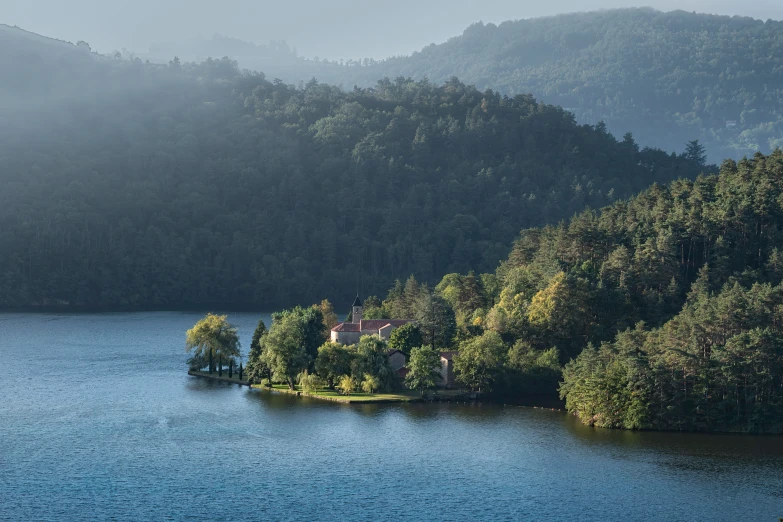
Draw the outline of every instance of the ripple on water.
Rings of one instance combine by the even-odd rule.
[[[0,520],[170,520],[174,519],[291,520],[565,520],[772,520],[783,515],[783,447],[780,437],[612,432],[587,428],[562,413],[524,408],[469,404],[353,406],[304,400],[188,377],[185,373],[184,331],[198,319],[198,313],[146,313],[138,314],[64,315],[0,314],[0,360],[4,361],[2,388],[6,399],[0,409]],[[230,314],[245,342],[251,337],[258,315]]]

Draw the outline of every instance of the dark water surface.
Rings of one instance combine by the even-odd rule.
[[[455,404],[433,405],[354,406],[316,402],[187,377],[183,334],[199,317],[188,312],[90,315],[0,315],[0,392],[0,520],[397,520],[743,520],[776,521],[783,516],[783,437],[618,432],[585,428],[563,413],[516,407]],[[231,314],[246,345],[258,316]]]

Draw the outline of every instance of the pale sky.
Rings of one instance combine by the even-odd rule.
[[[432,43],[439,43],[459,34],[470,24],[479,21],[498,23],[507,20],[605,8],[649,6],[664,10],[681,9],[691,11],[750,16],[763,19],[783,20],[783,0],[591,0],[472,0],[396,0],[383,2],[367,0],[155,0],[0,0],[0,22],[52,37],[70,41],[87,40],[99,53],[125,48],[138,52],[148,51],[150,43],[186,40],[200,35],[208,37],[216,33],[260,43],[281,39],[296,47],[302,55],[333,59],[370,57],[377,58],[410,53]]]

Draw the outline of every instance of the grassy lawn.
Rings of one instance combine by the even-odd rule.
[[[306,393],[302,391],[301,387],[297,386],[295,390],[290,390],[288,386],[283,384],[273,384],[271,391],[290,394],[302,395],[318,399],[344,403],[358,403],[413,402],[421,400],[421,394],[415,390],[406,390],[396,393],[383,393],[369,394],[361,392],[357,392],[350,395],[343,395],[333,390],[326,388],[319,388],[315,393]],[[239,381],[237,372],[229,379],[227,370],[220,377],[216,371],[210,375],[208,371],[189,371],[189,374],[230,383],[248,385],[247,380]],[[437,390],[437,396],[443,399],[464,396],[465,390]],[[255,389],[270,390],[270,388],[260,385],[252,385]],[[433,392],[429,390],[426,394],[429,399],[433,396]]]
[[[350,395],[342,395],[335,391],[327,388],[322,388],[313,393],[304,393],[298,385],[295,390],[290,390],[287,385],[275,384],[270,388],[274,391],[293,394],[299,392],[309,397],[318,398],[331,401],[347,403],[378,402],[409,402],[419,400],[420,396],[419,392],[412,390],[408,390],[397,393],[378,393],[374,394],[360,393],[353,393]],[[255,386],[263,389],[263,387]]]

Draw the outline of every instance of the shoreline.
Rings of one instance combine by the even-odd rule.
[[[240,381],[237,376],[239,372],[234,372],[233,378],[229,378],[226,370],[223,376],[220,376],[216,373],[210,374],[208,372],[204,372],[192,370],[188,370],[188,375],[191,376],[203,378],[216,381],[225,382],[231,384],[237,384],[241,386],[245,386],[252,387],[248,380],[244,379]]]
[[[407,390],[400,393],[381,393],[369,395],[364,393],[357,393],[350,395],[341,395],[332,390],[325,389],[320,392],[311,393],[296,389],[292,390],[285,385],[277,385],[270,387],[257,384],[251,384],[246,380],[239,380],[236,376],[236,371],[233,378],[229,379],[226,372],[221,376],[201,371],[188,370],[188,375],[205,379],[244,386],[263,392],[274,393],[310,398],[317,400],[347,404],[378,404],[444,402],[482,402],[477,394],[464,390],[440,390],[435,394],[429,394],[422,397],[417,391]],[[522,404],[504,403],[490,400],[485,402],[506,406],[510,405],[557,412],[565,412],[564,409],[551,407]]]
[[[425,402],[424,398],[417,396],[401,394],[376,394],[370,395],[358,393],[354,395],[339,395],[332,391],[324,391],[320,393],[310,393],[300,390],[292,390],[286,386],[268,387],[261,385],[251,385],[251,389],[257,389],[263,392],[284,394],[331,402],[335,402],[345,404],[383,404]]]
[[[442,389],[437,396],[421,397],[409,391],[409,395],[401,394],[377,394],[370,396],[360,393],[349,396],[345,396],[336,394],[328,395],[308,393],[300,390],[291,390],[286,386],[279,385],[271,388],[264,386],[251,384],[246,380],[239,381],[235,374],[233,378],[229,379],[226,371],[222,377],[214,374],[189,370],[188,375],[205,379],[248,387],[262,392],[283,394],[329,402],[354,405],[359,404],[399,404],[445,402],[469,402],[482,403],[477,397],[470,398],[470,392],[462,390],[446,390],[446,395]],[[633,430],[583,425],[595,430],[611,432],[666,433],[711,435],[729,435],[775,437],[783,437],[783,432],[762,432],[719,430],[687,430],[639,429]],[[577,416],[563,408],[525,404],[504,403],[490,400],[485,403],[526,408],[563,414],[569,416]]]

